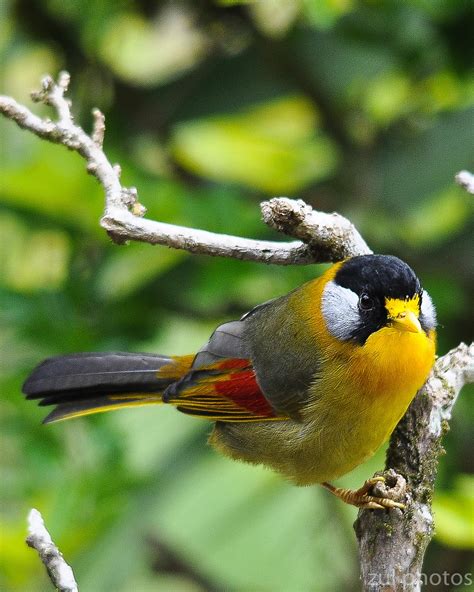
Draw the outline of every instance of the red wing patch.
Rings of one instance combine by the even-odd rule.
[[[212,420],[243,422],[250,421],[281,420],[286,418],[276,414],[258,386],[253,368],[248,360],[238,359],[228,359],[196,370],[189,373],[170,396],[166,398],[166,402],[171,403],[184,413],[205,417]]]

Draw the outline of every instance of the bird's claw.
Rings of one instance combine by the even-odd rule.
[[[327,483],[322,484],[325,488],[348,504],[353,505],[361,509],[392,509],[396,508],[401,509],[405,509],[405,504],[393,500],[385,497],[381,497],[367,494],[376,483],[385,483],[386,479],[382,476],[377,476],[366,480],[360,488],[356,490],[337,488]]]

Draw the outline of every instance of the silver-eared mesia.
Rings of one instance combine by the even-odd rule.
[[[390,435],[416,393],[426,380],[435,359],[436,317],[432,301],[409,266],[394,256],[366,255],[350,258],[332,266],[320,277],[306,283],[288,294],[258,306],[238,320],[220,325],[197,354],[188,356],[118,353],[83,353],[47,359],[32,372],[22,388],[30,399],[41,399],[40,405],[56,405],[44,422],[51,422],[126,407],[160,404],[172,405],[182,412],[215,422],[209,441],[214,448],[230,458],[271,467],[298,485],[321,484],[350,504],[366,508],[403,507],[396,502],[368,494],[373,478],[356,491],[335,488],[327,482],[348,472],[373,454]]]

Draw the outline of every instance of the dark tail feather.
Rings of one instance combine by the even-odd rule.
[[[160,403],[163,390],[170,384],[180,378],[183,368],[178,359],[158,355],[118,353],[85,353],[49,358],[36,367],[23,385],[23,391],[29,399],[40,399],[40,405],[58,405],[45,419],[45,423],[82,415],[106,411],[117,408]],[[167,366],[166,376],[160,377],[159,372]]]

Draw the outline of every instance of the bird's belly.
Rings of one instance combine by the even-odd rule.
[[[318,378],[310,389],[301,422],[290,420],[256,423],[217,423],[209,442],[227,456],[257,464],[264,464],[283,474],[299,485],[307,485],[334,479],[350,471],[373,454],[389,436],[405,412],[413,397],[426,380],[434,360],[434,343],[425,337],[399,336],[388,333],[384,342],[384,348],[373,346],[351,362],[341,363],[340,359],[328,363],[320,374],[328,379]],[[391,338],[396,339],[395,344],[402,347],[390,347]]]
[[[299,456],[299,467],[295,481],[299,484],[306,484],[333,480],[347,473],[373,455],[382,444],[386,441],[403,414],[411,398],[407,398],[405,403],[398,400],[398,404],[387,406],[385,402],[373,401],[371,405],[362,405],[360,401],[351,401],[338,409],[337,413],[326,413],[323,422],[308,423],[304,429],[305,435],[301,438],[302,444]]]
[[[388,437],[403,413],[406,407],[391,408],[389,414],[375,405],[368,409],[346,405],[335,414],[328,413],[327,408],[316,416],[317,420],[301,423],[290,420],[255,423],[217,423],[210,439],[210,444],[231,458],[257,464],[263,464],[281,473],[298,485],[308,485],[334,479],[348,472],[372,455]]]

